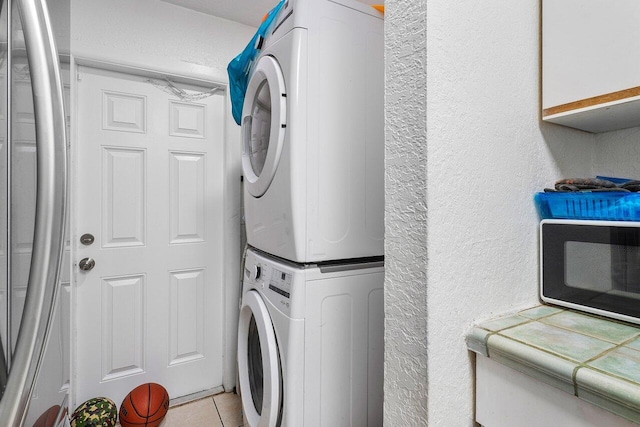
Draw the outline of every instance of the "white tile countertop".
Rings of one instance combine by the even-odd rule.
[[[634,422],[640,423],[640,327],[633,325],[575,311],[542,305],[476,325],[467,336],[467,345],[470,350],[576,396],[581,399]]]

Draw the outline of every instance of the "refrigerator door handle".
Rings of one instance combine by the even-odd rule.
[[[67,164],[66,127],[63,100],[63,89],[55,43],[45,0],[17,0],[19,12],[22,23],[31,76],[36,124],[37,168],[36,219],[28,288],[23,315],[7,385],[0,403],[0,419],[3,426],[20,426],[24,421],[49,332],[55,305],[61,261],[63,253],[67,182]]]

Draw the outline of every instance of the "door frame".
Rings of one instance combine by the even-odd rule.
[[[71,119],[70,133],[69,166],[70,239],[71,243],[70,265],[71,307],[71,349],[70,402],[69,407],[72,409],[82,402],[77,402],[75,383],[78,379],[77,372],[77,338],[76,325],[78,320],[76,316],[78,267],[79,230],[75,228],[79,198],[76,193],[77,183],[81,178],[78,173],[78,154],[75,142],[78,141],[78,94],[77,79],[79,66],[84,66],[162,80],[169,77],[174,83],[190,84],[210,88],[218,88],[226,93],[226,100],[223,121],[224,125],[223,168],[223,239],[224,257],[222,261],[224,282],[222,291],[223,297],[223,391],[233,391],[236,385],[237,370],[236,363],[237,326],[241,290],[240,261],[242,252],[241,241],[241,202],[242,198],[241,177],[242,176],[240,127],[235,124],[231,115],[231,105],[227,88],[229,82],[218,79],[203,79],[201,74],[194,72],[187,66],[178,72],[146,69],[143,64],[135,65],[110,62],[86,56],[72,56],[70,62],[71,84],[70,112]],[[193,395],[178,399],[178,403],[200,397]]]

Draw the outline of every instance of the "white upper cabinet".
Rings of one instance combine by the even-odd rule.
[[[543,0],[542,51],[542,112],[543,120],[591,132],[601,132],[632,127],[640,125],[640,0]]]

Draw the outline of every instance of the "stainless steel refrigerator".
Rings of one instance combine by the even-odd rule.
[[[65,229],[67,181],[67,118],[64,107],[64,86],[60,64],[69,57],[69,0],[10,0],[0,0],[0,234],[0,394],[0,426],[64,425],[64,402],[69,377],[68,346],[68,303],[61,303],[60,298],[65,299],[62,269],[65,246]]]

